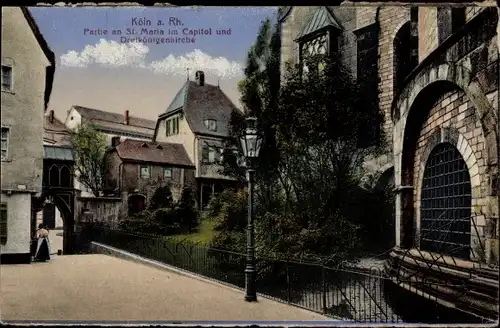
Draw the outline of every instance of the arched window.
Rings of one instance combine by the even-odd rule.
[[[420,238],[420,246],[422,250],[444,254],[468,260],[470,255],[471,205],[471,182],[469,172],[465,162],[458,150],[451,143],[442,143],[435,147],[430,154],[426,164],[422,184],[420,210],[421,233]]]
[[[49,185],[52,186],[59,186],[59,169],[56,165],[52,165],[49,170]]]
[[[402,87],[402,83],[412,70],[416,67],[417,63],[416,56],[413,55],[416,51],[414,42],[412,42],[411,29],[411,23],[407,22],[397,32],[393,42],[393,66],[394,70],[393,75],[393,89],[395,93]]]
[[[69,168],[67,166],[63,165],[60,170],[60,183],[62,187],[71,187],[72,185],[71,176],[71,172]]]

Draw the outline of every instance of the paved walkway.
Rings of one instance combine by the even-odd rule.
[[[183,275],[106,255],[93,255],[55,256],[52,261],[45,263],[34,263],[27,265],[0,265],[0,319],[5,320],[183,320],[193,320],[216,321],[220,320],[247,321],[261,320],[274,321],[330,320],[324,316],[305,310],[262,298],[256,303],[245,303],[243,292]]]

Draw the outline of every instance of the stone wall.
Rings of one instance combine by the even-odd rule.
[[[485,141],[480,121],[476,119],[474,104],[468,98],[463,91],[457,89],[445,93],[437,100],[427,116],[418,137],[413,171],[414,201],[416,224],[416,235],[420,234],[420,208],[423,175],[430,151],[439,143],[444,142],[450,143],[458,149],[466,163],[470,175],[472,191],[472,205],[471,212],[477,226],[477,236],[475,227],[471,225],[472,244],[478,244],[478,237],[485,241],[484,228],[486,224],[484,213],[488,212],[487,204],[488,200],[488,180],[484,178],[487,169],[486,158]],[[479,256],[477,249],[472,256]],[[449,130],[450,134],[446,134]]]
[[[426,150],[434,135],[438,126],[443,132],[447,127],[455,130],[452,142],[461,153],[467,163],[473,187],[473,212],[484,228],[479,234],[486,238],[487,261],[493,261],[492,246],[498,237],[493,228],[498,222],[498,203],[493,190],[493,182],[498,174],[498,105],[498,50],[495,29],[498,23],[497,10],[482,10],[461,29],[428,55],[424,62],[411,74],[410,79],[392,108],[392,115],[395,122],[394,133],[395,180],[397,189],[396,206],[397,246],[412,247],[404,239],[404,235],[418,234],[419,196],[420,181],[426,158]],[[440,142],[446,141],[447,133],[443,133]],[[419,8],[425,12],[428,8]]]
[[[119,222],[125,217],[127,213],[121,198],[115,197],[77,197],[75,205],[75,223],[94,222],[101,222],[112,227],[116,227]]]

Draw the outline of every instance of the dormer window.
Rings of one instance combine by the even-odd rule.
[[[164,148],[160,145],[158,145],[157,144],[156,149],[159,149],[160,150]]]
[[[141,146],[144,148],[149,148],[149,146],[145,143],[144,142]]]
[[[217,121],[213,119],[206,119],[204,122],[205,126],[209,131],[216,132],[217,130]]]
[[[327,7],[323,6],[317,9],[309,23],[304,28],[298,39],[296,40],[299,44],[299,59],[305,72],[309,72],[310,68],[306,67],[305,59],[319,55],[327,55],[334,51],[338,51],[338,35],[340,31],[340,27]],[[318,68],[320,71],[325,67],[322,63]]]

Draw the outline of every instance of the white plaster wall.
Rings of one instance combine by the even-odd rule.
[[[12,193],[10,196],[3,192],[1,194],[1,202],[7,204],[7,243],[4,245],[0,245],[0,254],[23,254],[30,253],[30,232],[31,228],[30,224],[31,218],[31,194],[27,193]]]
[[[72,130],[77,127],[81,124],[81,115],[73,108],[71,108],[67,115],[67,116],[64,123],[67,128],[71,130]]]
[[[1,184],[2,190],[11,189],[19,189],[17,185],[24,185],[24,189],[40,193],[42,185],[43,158],[44,112],[45,107],[44,100],[46,69],[50,64],[19,7],[2,7],[2,47],[1,56],[2,64],[12,65],[13,91],[1,91],[1,124],[10,128],[8,147],[8,156],[6,160],[2,160],[1,167]]]
[[[186,118],[185,117],[179,120],[179,133],[175,135],[166,136],[166,119],[162,119],[159,124],[157,131],[157,133],[154,138],[154,141],[159,142],[177,143],[183,145],[191,162],[195,163],[195,153],[196,147],[195,140],[195,136],[190,128]]]

